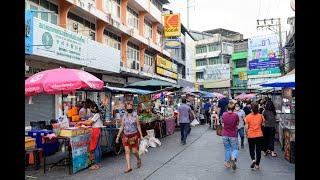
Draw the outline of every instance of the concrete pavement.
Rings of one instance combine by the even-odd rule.
[[[249,167],[251,162],[248,150],[247,140],[245,143],[245,149],[240,149],[238,162],[237,164],[238,168],[235,172],[230,169],[224,169],[224,149],[221,137],[217,136],[213,130],[209,130],[207,126],[203,126],[193,127],[191,133],[188,137],[186,146],[180,145],[180,131],[176,131],[173,135],[160,139],[162,146],[155,148],[148,148],[149,152],[142,157],[142,165],[141,169],[133,169],[132,173],[124,174],[123,172],[125,168],[125,160],[124,155],[116,156],[105,156],[102,161],[103,166],[100,170],[92,171],[87,169],[79,172],[73,175],[68,175],[67,167],[56,167],[43,175],[43,169],[36,171],[27,171],[25,175],[31,175],[43,179],[67,179],[76,180],[80,179],[93,180],[105,179],[110,180],[140,180],[144,179],[153,180],[167,180],[171,179],[176,180],[210,180],[214,179],[221,180],[237,179],[252,180],[256,179],[263,180],[274,180],[276,179],[291,180],[295,179],[295,166],[284,159],[283,154],[277,146],[278,157],[262,157],[260,167],[261,165],[261,171],[252,171]],[[134,168],[137,162],[132,155],[132,164]]]

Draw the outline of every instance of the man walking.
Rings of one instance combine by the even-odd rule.
[[[229,100],[228,91],[224,91],[223,93],[224,97],[218,101],[218,113],[220,121],[221,119],[221,118],[223,114],[223,113],[227,111],[227,107],[229,103]]]
[[[211,125],[211,121],[210,112],[211,104],[210,103],[208,99],[204,106],[205,112],[205,116],[207,124],[209,124],[209,129]]]
[[[182,145],[185,145],[189,130],[190,126],[190,116],[192,112],[192,111],[189,105],[186,104],[186,100],[184,97],[182,100],[182,104],[178,107],[179,117],[178,115],[178,120],[180,125],[181,135],[181,141]]]

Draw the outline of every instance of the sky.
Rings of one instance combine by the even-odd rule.
[[[290,0],[189,0],[189,21],[190,29],[199,31],[203,31],[218,28],[223,28],[244,34],[244,38],[248,38],[265,34],[270,34],[274,32],[270,31],[257,31],[256,27],[257,25],[257,19],[274,18],[281,18],[283,36],[285,36],[285,31],[289,31],[290,27],[287,23],[287,18],[290,17],[295,16],[295,12],[290,8]],[[180,13],[182,22],[187,27],[187,0],[169,0],[170,4],[163,6],[173,11],[173,13]]]

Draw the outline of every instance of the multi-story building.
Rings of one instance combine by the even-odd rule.
[[[234,97],[235,96],[247,91],[247,67],[248,47],[248,39],[242,39],[244,40],[234,41],[234,51],[231,58],[232,60],[231,66],[232,68],[232,84],[231,93]]]
[[[285,57],[284,68],[283,68],[285,73],[287,73],[291,71],[295,68],[295,17],[290,17],[287,19],[287,23],[290,25],[290,29],[286,38],[287,40],[285,46],[284,45]]]
[[[167,0],[25,0],[26,14],[26,78],[39,71],[58,67],[81,68],[93,74],[107,83],[114,86],[122,86],[140,80],[153,78],[168,81],[176,84],[178,78],[167,73],[159,74],[155,74],[155,58],[160,57],[172,62],[171,54],[163,47],[163,29],[162,6],[170,2]],[[59,96],[45,95],[41,95],[33,98],[34,104],[31,108],[28,104],[26,99],[26,112],[31,112],[36,114],[26,114],[26,119],[50,119],[55,117],[58,113],[58,106]],[[185,68],[180,68],[177,75],[185,79]],[[39,107],[46,107],[41,109],[46,112],[37,112],[31,110]]]
[[[195,60],[196,71],[195,76],[197,84],[199,84],[200,89],[204,89],[217,92],[222,92],[226,90],[230,91],[231,83],[231,69],[230,62],[231,56],[233,52],[233,41],[242,39],[243,35],[237,32],[236,32],[220,28],[202,32],[190,31],[192,36],[196,39],[195,46],[196,51]]]

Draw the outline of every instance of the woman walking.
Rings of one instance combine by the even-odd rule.
[[[245,113],[241,108],[239,103],[238,102],[235,106],[235,111],[237,114],[239,118],[238,133],[241,139],[241,149],[245,148],[244,147],[244,127],[245,121],[244,123]]]
[[[124,131],[124,135],[122,137],[122,142],[125,149],[125,155],[127,164],[127,168],[124,173],[132,172],[130,154],[132,149],[133,154],[136,156],[137,160],[137,168],[141,168],[141,160],[138,153],[139,139],[140,138],[142,139],[143,137],[139,120],[137,115],[133,115],[133,108],[131,104],[127,104],[126,107],[126,114],[122,117],[121,126],[118,133],[116,140],[116,143],[119,143],[119,139],[122,132],[123,131]]]
[[[251,104],[252,113],[246,116],[245,120],[245,124],[246,132],[248,140],[250,154],[252,161],[251,168],[259,169],[260,168],[261,152],[263,145],[263,140],[264,142],[262,128],[264,122],[264,118],[263,117],[259,112],[259,105],[255,102]]]
[[[232,167],[233,170],[237,169],[236,168],[236,163],[238,155],[238,146],[237,131],[237,127],[239,123],[239,118],[237,114],[233,112],[235,108],[235,107],[234,103],[230,102],[229,101],[228,107],[228,111],[223,113],[222,118],[223,127],[223,131],[222,136],[223,134],[223,141],[225,149],[225,167],[228,168]]]
[[[266,104],[266,107],[263,113],[263,116],[265,120],[265,125],[263,131],[265,143],[264,141],[264,148],[263,150],[265,155],[271,154],[272,157],[276,157],[277,155],[274,151],[274,138],[275,134],[276,114],[275,107],[272,101],[270,100],[268,100]]]

